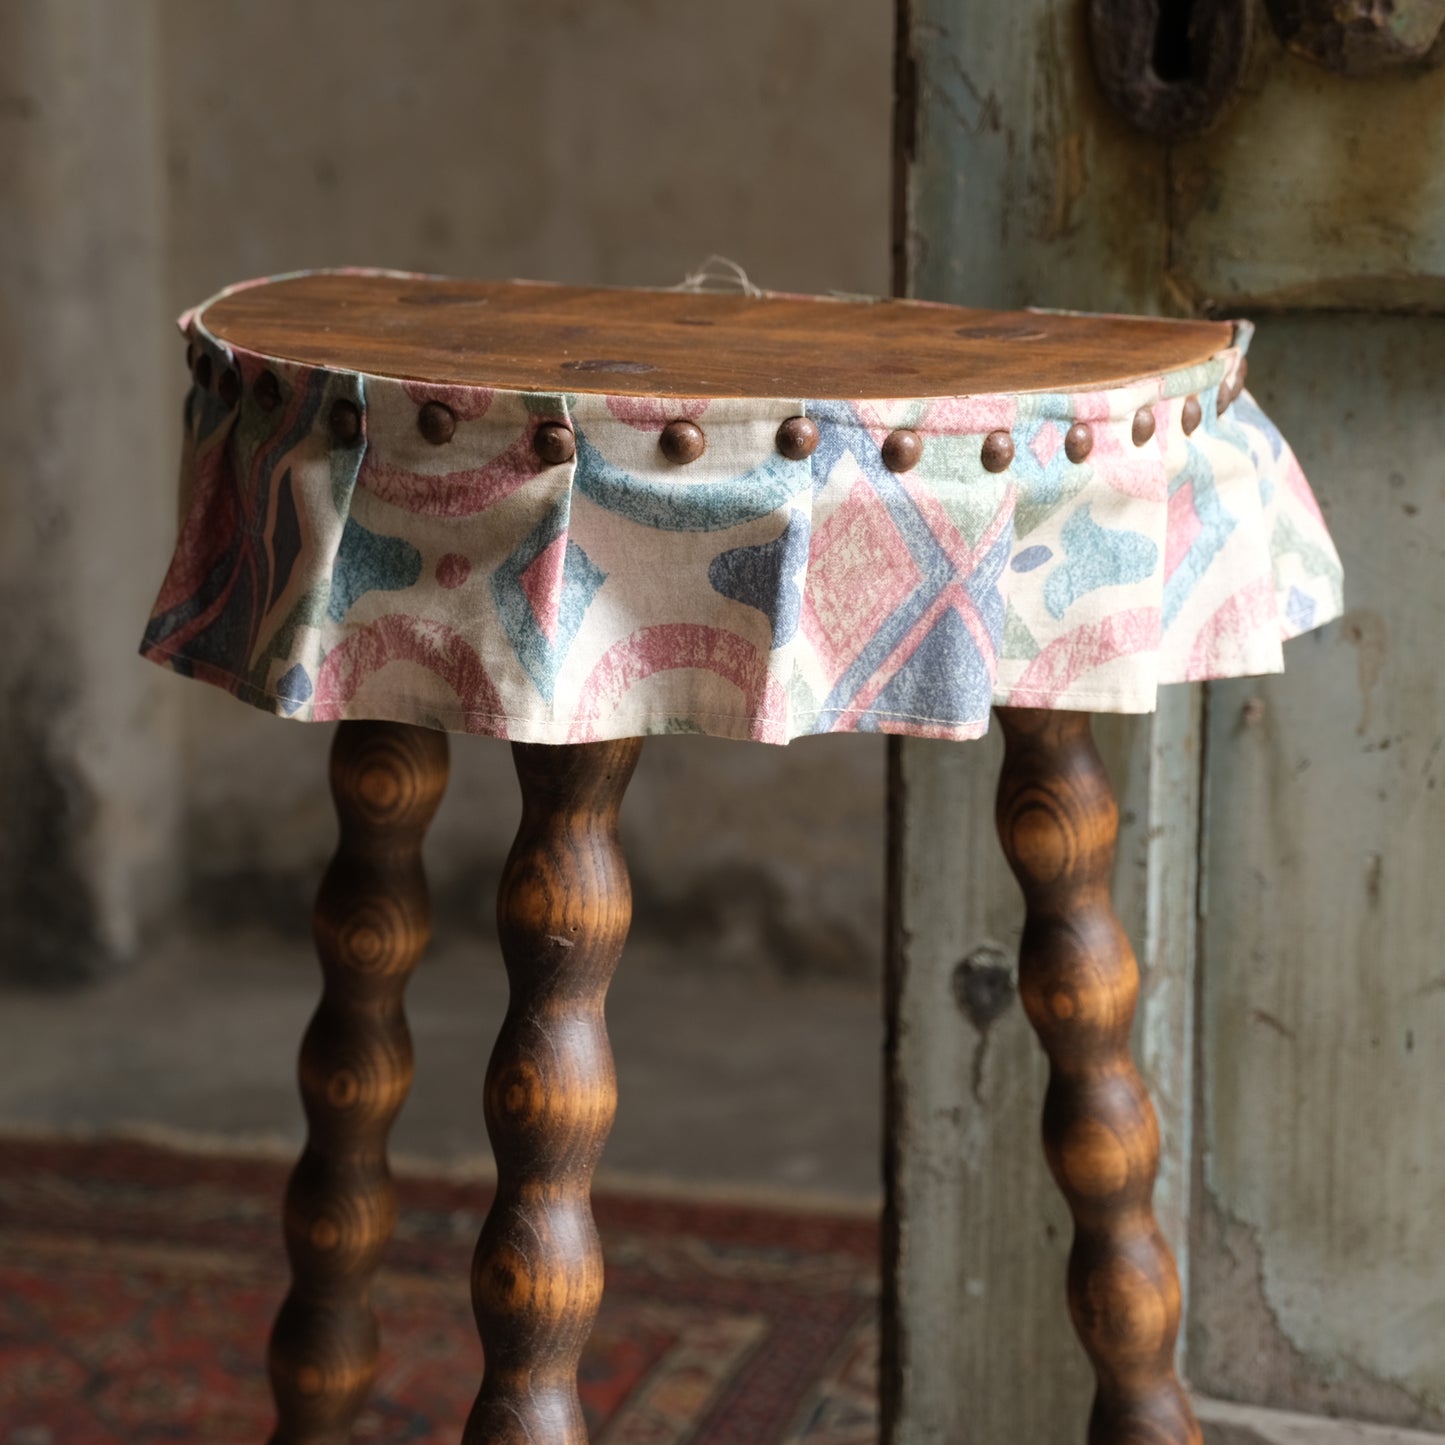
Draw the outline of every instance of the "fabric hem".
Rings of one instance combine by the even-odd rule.
[[[883,711],[870,708],[819,708],[792,713],[794,722],[827,718],[867,717],[902,727],[800,729],[779,737],[770,719],[731,712],[689,712],[686,720],[715,719],[732,724],[723,730],[698,729],[704,734],[726,740],[762,742],[781,747],[799,739],[853,731],[965,741],[975,740],[987,734],[992,710],[1004,707],[1144,716],[1156,711],[1158,687],[1228,679],[1198,678],[1159,682],[1148,699],[1129,700],[1107,691],[1077,690],[1062,698],[1055,694],[995,693],[984,717],[942,718],[933,715]],[[666,725],[675,719],[675,713],[650,713],[637,729],[613,734],[603,727],[581,738],[570,737],[573,720],[547,722],[507,712],[417,707],[416,713],[432,718],[442,731],[455,731],[448,724],[456,721],[464,734],[496,737],[502,740],[565,743],[610,740],[614,738],[677,735],[681,730]],[[318,718],[310,701],[288,709],[288,700],[223,668],[197,662],[183,651],[149,643],[140,649],[141,657],[180,676],[207,683],[257,709],[286,720],[301,722],[330,722],[347,720],[345,705]],[[1281,665],[1230,677],[1279,675],[1284,671]],[[426,727],[434,725],[414,715],[384,719]],[[481,728],[473,724],[484,721],[502,726]]]

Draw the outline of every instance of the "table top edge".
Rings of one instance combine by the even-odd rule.
[[[1020,309],[970,307],[920,298],[868,297],[771,291],[755,294],[686,291],[666,287],[586,286],[543,280],[489,281],[375,268],[332,268],[287,273],[231,285],[182,314],[178,321],[185,335],[197,332],[222,348],[291,364],[399,382],[545,394],[657,396],[672,399],[741,400],[785,397],[816,401],[869,402],[907,398],[926,402],[1001,394],[1040,394],[1114,390],[1207,364],[1224,352],[1247,345],[1250,324],[1219,320],[1185,319],[1033,307]],[[475,375],[461,379],[458,367],[361,366],[342,344],[277,345],[272,336],[264,346],[245,333],[245,318],[262,294],[319,282],[418,284],[444,287],[443,298],[502,291],[576,304],[646,298],[652,303],[675,301],[691,310],[726,305],[825,308],[817,314],[925,317],[941,331],[954,323],[966,330],[973,318],[987,340],[1013,332],[1029,337],[1027,327],[1050,324],[1077,331],[1090,326],[1179,339],[1179,355],[1166,366],[1125,367],[1069,384],[954,388],[901,386],[835,389],[778,385],[769,387],[713,385],[693,390],[643,384],[638,376],[609,372],[606,385],[581,372],[559,384],[522,383],[502,365],[491,378],[474,362]]]

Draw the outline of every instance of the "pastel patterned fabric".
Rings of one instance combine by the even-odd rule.
[[[145,634],[143,655],[279,715],[300,719],[382,718],[524,741],[559,743],[683,731],[777,743],[814,732],[871,731],[963,740],[985,732],[992,704],[1121,712],[1152,711],[1159,684],[1282,670],[1282,641],[1339,615],[1342,568],[1316,503],[1289,446],[1246,392],[1217,413],[1218,394],[1232,395],[1250,330],[1205,364],[1105,391],[858,402],[788,397],[741,400],[545,394],[426,384],[296,364],[225,345],[206,330],[203,306],[181,320],[204,365],[187,401],[183,481],[189,496],[178,546]],[[666,462],[657,445],[662,426],[682,416],[705,428],[707,452],[685,468]],[[817,422],[821,443],[807,460],[785,460],[774,439],[780,422],[801,414]],[[900,475],[882,466],[880,444],[899,425],[924,439],[920,464]],[[532,436],[548,420],[575,430],[576,458],[548,466],[535,453]],[[456,415],[455,435],[442,447],[419,435],[417,408],[434,399]],[[1014,462],[996,474],[981,464],[983,438],[1000,429],[1013,435]],[[338,399],[355,404],[363,422],[354,442],[334,441],[328,419]],[[1091,424],[1094,447],[1083,463],[1067,459],[1064,436],[1076,420]],[[1137,446],[1132,431],[1140,407],[1153,409],[1154,436]],[[1181,412],[1197,397],[1203,421],[1186,436]],[[255,382],[267,370],[280,386],[259,399]]]

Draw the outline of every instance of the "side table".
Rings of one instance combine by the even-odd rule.
[[[402,991],[428,936],[421,840],[445,786],[448,731],[511,739],[524,808],[497,902],[511,998],[486,1078],[485,1114],[499,1186],[476,1250],[471,1287],[486,1369],[463,1439],[471,1445],[582,1445],[575,1371],[603,1286],[589,1185],[615,1110],[615,1083],[602,1006],[631,916],[615,821],[645,735],[682,730],[778,744],[812,732],[866,730],[963,741],[984,733],[994,707],[1007,740],[997,824],[1027,904],[1020,993],[1052,1066],[1043,1127],[1047,1158],[1076,1222],[1067,1297],[1099,1383],[1089,1436],[1094,1445],[1186,1445],[1200,1434],[1173,1370],[1180,1286],[1150,1206],[1160,1140],[1152,1106],[1128,1050],[1138,971],[1108,897],[1117,808],[1090,736],[1091,711],[1152,711],[1158,684],[1281,670],[1281,641],[1339,615],[1341,568],[1316,504],[1288,446],[1243,389],[1248,325],[960,308],[930,304],[465,282],[384,272],[313,272],[234,287],[181,318],[191,364],[183,473],[189,495],[181,536],[142,645],[145,656],[284,717],[339,721],[331,762],[341,839],[315,909],[325,990],[301,1048],[300,1081],[310,1131],[284,1209],[293,1280],[270,1341],[278,1445],[340,1445],[370,1388],[378,1343],[370,1283],[395,1215],[385,1142],[412,1075]]]

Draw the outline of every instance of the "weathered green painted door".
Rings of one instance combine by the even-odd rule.
[[[1084,0],[904,0],[899,29],[899,280],[912,294],[967,303],[1252,315],[1259,323],[1249,383],[1295,445],[1345,558],[1347,617],[1288,647],[1286,676],[1171,691],[1156,718],[1101,726],[1123,813],[1117,896],[1146,972],[1137,1043],[1159,1105],[1165,1150],[1158,1209],[1186,1279],[1186,1322],[1180,1357],[1212,1441],[1401,1440],[1445,1427],[1445,786],[1445,405],[1445,71],[1385,61],[1363,79],[1287,50],[1276,27],[1291,9],[1326,16],[1331,7],[1278,0],[1247,13],[1247,48],[1232,103],[1207,135],[1170,141],[1132,127],[1098,87]],[[1037,1150],[1044,1070],[1012,990],[1021,908],[992,836],[995,746],[894,745],[894,915],[890,978],[894,1329],[887,1345],[886,1432],[899,1445],[1082,1440],[1092,1382],[1061,1303],[1069,1224]],[[1398,27],[1431,19],[1405,1],[1354,8]],[[1162,3],[1162,20],[1187,42],[1192,15],[1225,7]]]

